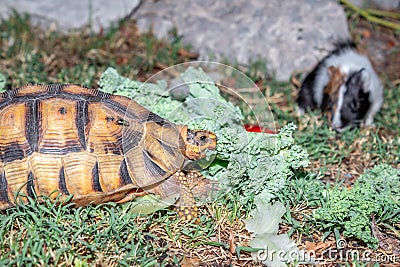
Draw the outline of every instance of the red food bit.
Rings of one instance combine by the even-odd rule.
[[[262,133],[261,132],[269,134],[276,134],[276,132],[262,127],[258,125],[251,125],[245,124],[244,127],[247,130],[245,131],[252,132],[258,132]]]

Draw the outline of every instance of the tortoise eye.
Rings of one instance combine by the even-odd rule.
[[[208,138],[204,135],[202,135],[200,138],[201,141],[204,141]]]

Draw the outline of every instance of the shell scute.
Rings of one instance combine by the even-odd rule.
[[[39,120],[40,126],[39,125],[40,132],[38,140],[38,152],[46,154],[59,154],[64,155],[73,152],[78,152],[83,151],[82,142],[79,141],[78,130],[76,122],[77,114],[74,101],[56,98],[54,99],[47,99],[39,102],[39,108],[41,115],[41,119]]]
[[[7,106],[0,110],[0,160],[4,163],[22,159],[24,157],[29,155],[33,152],[26,137],[25,129],[26,121],[26,108],[24,103],[20,103],[16,105]]]

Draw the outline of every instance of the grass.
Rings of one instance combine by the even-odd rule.
[[[1,234],[2,248],[1,266],[8,266],[12,265],[21,266],[32,266],[67,265],[89,266],[96,264],[111,266],[118,264],[122,266],[140,265],[145,266],[151,266],[151,263],[157,262],[162,263],[165,258],[165,253],[167,249],[167,243],[162,240],[157,240],[152,232],[161,221],[168,227],[177,227],[177,220],[164,222],[158,215],[149,216],[144,223],[143,219],[134,214],[129,214],[129,205],[102,205],[73,209],[67,205],[58,205],[46,199],[43,205],[33,202],[8,210],[6,216],[1,216],[2,222]],[[14,240],[8,243],[7,240]]]
[[[299,173],[297,179],[291,181],[289,187],[281,192],[279,198],[292,211],[286,217],[281,230],[290,234],[302,248],[308,248],[305,244],[309,242],[325,249],[323,242],[335,248],[335,243],[338,238],[344,238],[340,232],[333,232],[329,224],[320,224],[313,216],[315,209],[329,205],[323,202],[324,194],[329,184],[339,189],[344,187],[351,188],[360,175],[366,170],[370,169],[379,164],[384,163],[400,169],[400,129],[399,124],[400,104],[400,86],[397,77],[390,79],[383,73],[383,78],[385,85],[385,101],[382,110],[376,117],[376,128],[357,128],[346,131],[340,134],[333,132],[329,127],[325,116],[318,111],[301,118],[298,118],[295,112],[296,108],[294,102],[297,92],[293,85],[275,86],[269,80],[264,83],[266,95],[271,106],[278,124],[283,125],[291,121],[296,121],[300,129],[295,135],[297,143],[307,148],[310,156],[311,163],[310,167],[303,171],[307,174]],[[384,212],[378,227],[389,236],[393,237],[393,243],[398,245],[400,238],[398,233],[400,226],[399,222],[392,221],[388,228],[384,223],[386,216]],[[349,244],[348,249],[356,250],[361,248],[368,250],[369,248],[363,243],[354,238],[348,238]],[[387,253],[399,261],[399,252],[387,250],[381,248],[371,252],[380,255]],[[398,216],[398,210],[389,210],[388,216]],[[328,265],[333,262],[328,260],[324,263]],[[356,262],[355,264],[364,265]]]
[[[9,209],[0,217],[1,223],[0,233],[1,249],[0,265],[5,266],[94,266],[155,266],[159,265],[168,266],[175,266],[183,259],[189,256],[195,259],[196,254],[203,254],[202,262],[215,260],[215,255],[209,252],[221,249],[229,251],[229,230],[239,234],[243,231],[243,222],[237,218],[226,216],[226,207],[217,206],[209,208],[215,215],[203,212],[200,225],[184,223],[172,211],[166,210],[143,217],[130,213],[132,207],[131,203],[120,205],[112,203],[73,209],[68,205],[63,205],[42,197],[39,202],[32,200],[28,203]],[[240,244],[248,239],[248,235],[244,234],[236,241]],[[218,218],[218,222],[209,218]]]
[[[0,27],[0,42],[1,48],[0,55],[2,71],[9,79],[7,85],[9,89],[22,86],[28,83],[59,83],[72,82],[92,87],[97,87],[97,82],[101,73],[109,66],[117,68],[122,75],[138,80],[145,80],[158,70],[163,67],[189,60],[193,55],[187,52],[188,46],[181,45],[179,36],[171,36],[172,41],[169,43],[160,41],[153,37],[151,33],[139,35],[134,23],[130,21],[121,24],[117,27],[94,35],[87,29],[65,35],[50,31],[46,32],[30,25],[27,17],[16,13],[9,20],[3,21]]]
[[[73,266],[175,266],[179,264],[190,266],[202,263],[212,265],[255,266],[249,254],[241,254],[239,259],[234,247],[246,247],[251,236],[244,228],[243,220],[249,210],[231,196],[222,201],[205,206],[201,211],[201,221],[199,225],[182,223],[173,211],[163,210],[145,217],[130,213],[130,204],[119,205],[109,204],[72,209],[67,205],[59,205],[44,198],[40,205],[34,201],[8,210],[0,214],[0,265],[29,266],[46,266],[50,265]],[[288,233],[303,249],[306,241],[314,243],[322,242],[332,245],[336,237],[333,232],[319,230],[318,224],[312,216],[313,210],[323,205],[323,191],[331,185],[351,187],[363,171],[380,163],[386,163],[394,167],[400,168],[399,116],[400,112],[400,83],[395,79],[386,79],[385,102],[384,107],[376,119],[376,129],[354,129],[338,134],[330,130],[323,114],[317,112],[300,119],[295,114],[295,98],[297,90],[293,85],[259,77],[260,62],[256,62],[246,71],[259,85],[270,103],[278,127],[293,121],[300,126],[295,136],[297,143],[305,147],[310,154],[311,166],[299,173],[277,197],[289,208],[280,229],[280,233]],[[133,22],[127,21],[108,31],[94,34],[84,30],[66,35],[43,31],[30,25],[27,17],[16,14],[0,24],[0,70],[7,78],[6,88],[11,89],[29,83],[55,83],[72,82],[96,88],[100,73],[110,66],[116,68],[121,74],[135,80],[145,80],[160,69],[178,63],[190,60],[195,57],[188,46],[184,46],[176,34],[171,34],[172,42],[158,41],[150,33],[139,35]],[[385,228],[388,235],[399,231],[399,223]]]
[[[385,83],[385,100],[383,108],[376,118],[376,128],[357,128],[346,131],[340,134],[333,132],[329,127],[325,116],[318,111],[301,118],[297,118],[294,100],[297,92],[293,85],[275,86],[267,80],[264,85],[267,89],[267,97],[274,113],[274,117],[279,125],[283,125],[291,121],[297,122],[299,129],[295,135],[297,143],[307,148],[310,156],[311,164],[303,173],[299,173],[297,179],[290,181],[289,187],[281,192],[279,198],[291,211],[285,218],[283,225],[281,226],[282,232],[287,232],[303,248],[307,248],[306,243],[325,249],[335,246],[337,238],[346,238],[349,243],[348,249],[358,250],[362,249],[369,250],[368,246],[356,239],[344,237],[341,232],[335,233],[331,230],[338,225],[326,223],[322,224],[314,219],[314,212],[319,207],[324,207],[330,204],[323,202],[324,197],[323,192],[330,188],[329,184],[339,189],[343,187],[351,188],[362,173],[381,163],[385,163],[400,169],[400,129],[399,124],[400,104],[400,87],[398,83],[398,79],[390,80],[383,75]],[[379,228],[398,243],[400,237],[398,233],[400,226],[399,222],[392,222],[388,228],[385,224],[385,214],[383,214],[379,224]],[[399,252],[381,249],[372,250],[372,254],[380,255],[389,253],[399,261]],[[390,210],[389,216],[398,215],[395,210]],[[324,264],[330,265],[332,261],[328,259]],[[322,253],[322,249],[314,249],[318,253]],[[323,244],[330,245],[326,248]],[[364,265],[360,262],[355,264]]]

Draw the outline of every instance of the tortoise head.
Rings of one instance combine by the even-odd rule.
[[[182,151],[184,155],[188,158],[192,160],[197,160],[206,157],[206,150],[216,150],[217,138],[213,132],[205,130],[191,130],[184,127],[185,131],[181,132],[185,145],[184,149]]]

